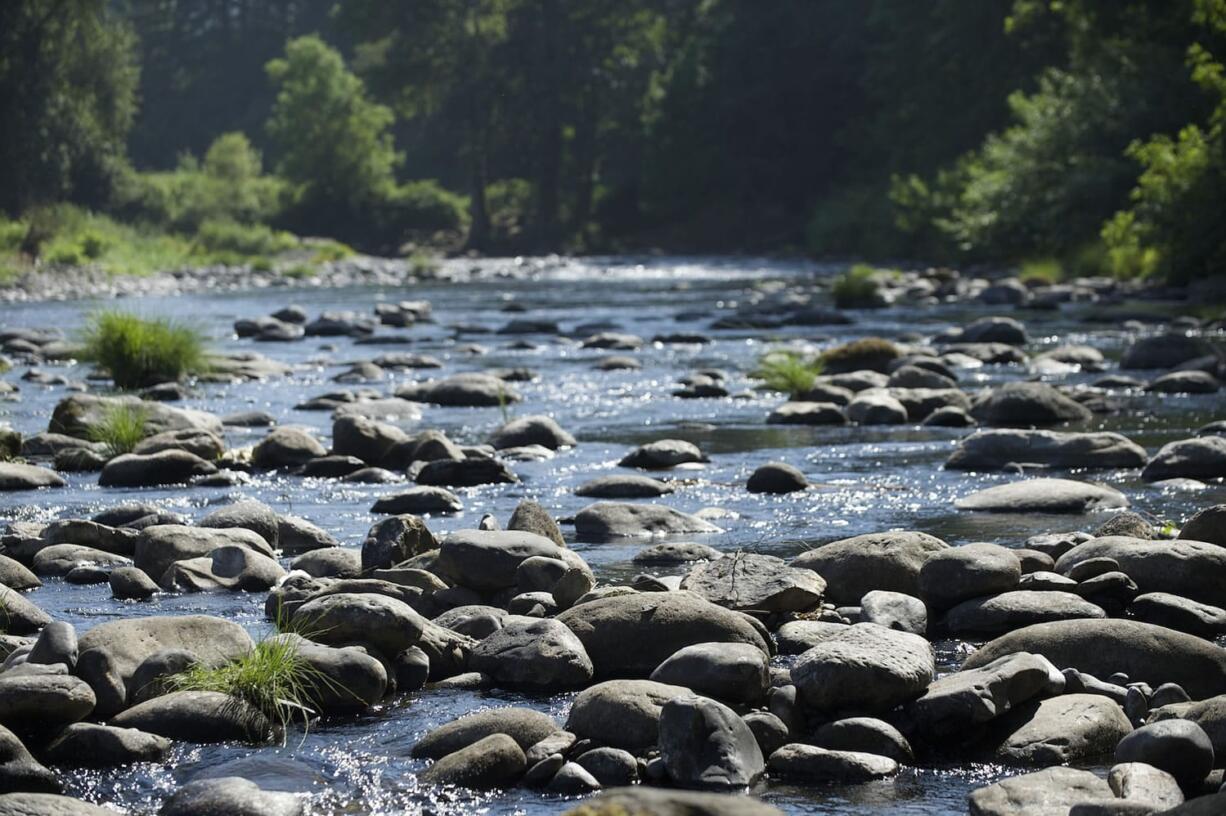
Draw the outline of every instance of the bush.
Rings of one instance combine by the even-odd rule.
[[[132,452],[139,443],[148,436],[147,425],[149,411],[146,407],[127,404],[115,404],[106,408],[99,423],[90,427],[89,436],[91,441],[104,444],[112,457]]]
[[[298,239],[289,232],[276,231],[262,224],[245,225],[231,220],[210,220],[203,223],[196,235],[195,246],[199,254],[229,262],[236,258],[255,256],[271,256],[298,246]]]
[[[824,366],[821,358],[807,357],[797,352],[778,349],[765,353],[759,360],[757,368],[750,374],[753,378],[762,380],[765,386],[769,389],[785,393],[794,398],[810,390]]]
[[[1058,283],[1064,279],[1064,270],[1060,261],[1052,258],[1026,261],[1021,264],[1018,276],[1020,280],[1026,283],[1040,283],[1049,285]]]
[[[499,243],[511,242],[518,238],[531,220],[533,204],[535,198],[532,184],[528,180],[520,178],[507,178],[492,183],[486,186],[486,205],[490,223],[492,240]]]
[[[178,380],[187,375],[204,371],[207,367],[204,340],[195,329],[164,319],[143,319],[135,315],[118,311],[104,311],[91,316],[84,334],[81,357],[100,366],[109,373],[117,387],[124,389],[140,388],[164,382]]]
[[[874,308],[884,306],[885,301],[881,293],[881,277],[889,273],[864,264],[856,264],[843,274],[835,278],[832,285],[831,293],[835,303],[840,308]]]
[[[821,360],[827,371],[834,373],[842,373],[860,370],[886,371],[890,362],[903,355],[894,343],[879,337],[869,337],[850,342],[828,350],[821,355]]]

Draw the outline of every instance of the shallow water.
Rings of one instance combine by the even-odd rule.
[[[919,529],[956,543],[988,540],[1018,547],[1032,533],[1094,528],[1094,518],[958,513],[952,500],[1016,476],[946,472],[939,467],[965,431],[952,429],[765,426],[764,419],[779,397],[684,400],[670,396],[678,377],[698,368],[724,368],[734,393],[751,387],[744,374],[773,343],[801,339],[823,345],[867,335],[930,334],[985,314],[1010,314],[1010,310],[963,306],[899,307],[858,315],[854,326],[800,327],[761,332],[709,330],[710,321],[778,282],[795,284],[830,270],[805,263],[689,259],[481,262],[482,273],[466,284],[427,283],[398,288],[262,290],[248,293],[135,299],[124,305],[147,315],[173,315],[197,323],[222,350],[254,350],[301,367],[289,380],[199,387],[199,397],[181,404],[220,413],[264,409],[284,423],[310,426],[326,441],[332,424],[329,412],[297,412],[292,406],[313,395],[348,387],[329,381],[349,363],[395,349],[438,356],[445,369],[394,374],[376,388],[389,392],[404,381],[489,368],[531,368],[539,378],[514,385],[525,400],[508,408],[512,415],[551,414],[580,441],[550,461],[511,464],[523,483],[456,490],[467,506],[462,514],[428,520],[435,534],[473,526],[487,512],[504,521],[522,498],[536,498],[557,517],[569,517],[588,503],[571,492],[579,483],[616,468],[629,446],[660,438],[688,438],[712,456],[710,465],[665,474],[681,484],[664,502],[683,511],[720,508],[723,533],[696,538],[725,551],[741,549],[789,557],[815,543],[886,529]],[[551,813],[564,809],[561,802],[523,790],[477,797],[417,789],[409,748],[422,733],[471,709],[508,702],[533,706],[564,719],[570,697],[529,698],[509,692],[448,692],[405,694],[363,717],[323,723],[279,749],[179,746],[168,766],[70,774],[70,793],[148,814],[175,784],[204,776],[241,774],[269,787],[309,792],[318,813]],[[368,511],[375,498],[405,487],[266,476],[243,488],[99,489],[96,474],[71,474],[68,488],[40,494],[0,494],[0,520],[84,517],[128,499],[150,500],[194,517],[244,496],[308,518],[350,546],[358,546],[375,517]],[[1009,771],[989,765],[906,771],[893,780],[827,789],[769,785],[753,792],[794,813],[879,813],[894,816],[964,812],[967,792]],[[310,313],[341,308],[369,314],[376,302],[430,300],[435,322],[404,329],[380,328],[380,335],[412,337],[411,345],[355,345],[350,338],[312,338],[285,345],[235,339],[231,323],[298,303]],[[51,578],[30,599],[80,630],[119,616],[203,612],[237,620],[258,634],[266,630],[262,595],[182,595],[140,604],[114,602],[106,586],[76,587]],[[716,340],[707,346],[647,346],[632,354],[644,364],[642,371],[596,372],[591,363],[612,352],[585,349],[551,336],[530,336],[536,350],[510,350],[506,335],[453,332],[456,323],[493,330],[518,317],[556,320],[566,334],[582,324],[605,323],[645,338],[673,331],[704,332]],[[1096,426],[1125,433],[1151,450],[1225,414],[1221,396],[1176,396],[1125,395],[1123,414],[1095,419]],[[1038,348],[1083,342],[1116,356],[1129,339],[1116,322],[1087,322],[1101,307],[1076,306],[1057,312],[1020,312]],[[1202,506],[1226,500],[1226,490],[1174,491],[1143,484],[1137,471],[1099,471],[1087,477],[1122,489],[1137,509],[1177,522]],[[41,430],[66,388],[22,383],[20,366],[2,377],[20,386],[20,400],[0,402],[0,418],[27,435]],[[439,428],[460,443],[479,443],[504,420],[501,409],[423,407],[423,419],[406,428]],[[772,459],[797,465],[819,488],[783,497],[754,496],[742,488],[753,468]],[[3,307],[2,326],[77,327],[97,302],[64,302]],[[604,579],[628,578],[642,571],[628,562],[644,542],[576,542],[571,542]],[[1028,376],[1022,366],[990,366],[960,373],[964,389]],[[263,430],[226,429],[229,447],[244,446],[262,438]],[[84,367],[44,368],[83,380]],[[1075,373],[1059,382],[1088,382],[1100,375]],[[943,649],[947,669],[966,650]],[[461,347],[476,342],[488,352],[471,355]],[[527,310],[503,312],[511,301]],[[1175,308],[1145,306],[1171,315]]]

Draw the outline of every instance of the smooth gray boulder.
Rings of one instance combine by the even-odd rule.
[[[1171,369],[1181,364],[1204,356],[1210,351],[1203,341],[1184,333],[1170,332],[1158,335],[1136,339],[1125,352],[1120,362],[1120,368],[1125,370],[1146,369]]]
[[[1094,800],[1113,799],[1113,794],[1107,782],[1092,772],[1064,767],[1053,767],[1030,773],[1011,777],[973,791],[968,798],[969,816],[1063,816],[1076,804]]]
[[[70,623],[63,621],[56,621],[44,626],[27,658],[27,663],[52,665],[63,664],[70,673],[75,667],[79,653],[79,646],[75,629]]]
[[[223,693],[211,691],[175,691],[140,703],[113,716],[108,724],[121,728],[133,728],[173,740],[200,744],[222,742],[237,742],[260,743],[272,736],[274,727],[264,714],[243,700]]]
[[[440,379],[408,384],[396,389],[395,396],[403,400],[455,407],[495,407],[521,401],[522,397],[515,389],[497,377],[481,373],[463,373]]]
[[[898,770],[898,762],[888,757],[860,752],[831,750],[805,744],[792,743],[779,748],[769,757],[768,768],[772,775],[812,784],[854,784],[894,775]]]
[[[656,745],[659,738],[659,724],[662,708],[668,702],[679,697],[692,696],[690,689],[646,680],[611,680],[589,687],[575,698],[564,729],[583,739],[591,739],[597,744],[639,752]]]
[[[582,643],[568,627],[554,619],[536,619],[507,616],[501,628],[485,637],[472,651],[469,661],[469,668],[487,675],[501,686],[539,691],[557,691],[587,686],[593,675],[593,665]]]
[[[14,559],[0,554],[0,584],[10,589],[19,591],[36,588],[42,586],[42,581],[27,567]]]
[[[1168,443],[1158,450],[1145,466],[1141,475],[1143,481],[1152,482],[1180,478],[1203,480],[1226,477],[1226,436],[1202,436]]]
[[[0,675],[0,724],[21,733],[33,729],[53,729],[77,722],[89,716],[95,708],[96,698],[89,684],[74,676],[66,674],[19,672],[11,669]]]
[[[85,546],[70,544],[55,544],[43,548],[35,556],[31,564],[37,575],[63,577],[79,566],[95,566],[104,570],[111,568],[131,565],[131,559]]]
[[[792,560],[792,566],[812,570],[826,580],[826,598],[836,604],[853,605],[858,603],[864,594],[873,590],[885,590],[920,596],[919,573],[924,563],[935,553],[947,549],[949,545],[937,538],[920,532],[888,532],[861,535],[828,543],[802,553]]]
[[[1185,522],[1179,533],[1178,538],[1187,540],[1202,541],[1214,544],[1218,546],[1226,547],[1226,503],[1203,508]]]
[[[830,750],[859,752],[888,757],[900,764],[911,764],[914,760],[912,747],[902,733],[891,724],[879,719],[868,717],[853,717],[824,723],[815,730],[811,740],[813,745]]]
[[[869,712],[884,711],[920,697],[935,678],[935,660],[932,648],[923,637],[870,624],[856,624],[824,640],[801,655],[791,670],[791,678],[804,705],[821,711],[832,712],[852,710]]]
[[[291,622],[300,623],[312,633],[312,639],[328,645],[342,646],[357,642],[369,643],[389,659],[415,645],[420,640],[427,621],[405,602],[385,595],[366,593],[338,593],[319,597],[300,606],[293,613]]]
[[[274,549],[279,547],[279,533],[282,519],[271,507],[261,502],[253,500],[242,500],[217,509],[207,514],[197,522],[198,527],[224,529],[245,529],[257,533]]]
[[[323,445],[307,429],[285,426],[273,429],[253,448],[252,463],[258,468],[268,470],[282,468],[291,468],[304,466],[311,460],[325,456],[327,452]]]
[[[263,537],[252,531],[239,528],[217,529],[194,527],[183,525],[153,525],[142,530],[136,541],[133,560],[135,565],[156,581],[160,581],[174,562],[207,556],[218,548],[230,546],[244,547],[269,558],[274,558],[274,551]]]
[[[1010,591],[1018,586],[1021,576],[1021,563],[1017,556],[1008,548],[988,543],[972,543],[961,546],[948,548],[935,553],[926,559],[919,573],[920,596],[932,609],[948,609],[966,600]]]
[[[572,447],[577,444],[575,438],[561,427],[553,418],[541,415],[532,415],[514,419],[495,430],[490,436],[489,443],[497,450],[535,445],[539,445],[550,450],[556,450],[566,447]]]
[[[1193,790],[1203,783],[1206,777],[1215,766],[1215,751],[1208,734],[1196,722],[1180,719],[1168,719],[1144,725],[1120,739],[1115,750],[1115,761],[1122,763],[1144,763],[1171,774],[1184,789]]]
[[[1106,486],[1064,479],[1036,478],[1000,485],[976,492],[954,502],[955,507],[961,510],[1004,513],[1081,514],[1109,509],[1121,509],[1129,506],[1127,498],[1117,490]]]
[[[667,484],[651,477],[627,474],[597,477],[584,483],[575,489],[575,495],[590,498],[613,499],[653,498],[673,493],[673,488]]]
[[[770,412],[766,420],[768,424],[804,425],[810,426],[825,425],[845,425],[849,421],[842,407],[832,402],[789,401],[778,406]]]
[[[680,587],[721,606],[738,610],[780,613],[806,611],[820,604],[827,584],[814,570],[790,566],[780,558],[761,554],[738,552],[727,557],[696,564],[682,580]]]
[[[56,793],[61,790],[61,784],[57,775],[37,761],[17,736],[7,728],[0,724],[0,794],[9,794],[16,791]],[[0,795],[0,809],[6,796]],[[42,811],[32,811],[29,816],[35,816]]]
[[[1056,571],[1062,574],[1072,574],[1082,565],[1094,559],[1107,558],[1115,562],[1118,569],[1134,581],[1140,593],[1168,593],[1219,607],[1226,607],[1226,549],[1212,544],[1187,540],[1157,541],[1117,536],[1092,539],[1069,550],[1057,560]]]
[[[928,623],[927,608],[921,599],[902,593],[879,590],[875,590],[865,594],[860,601],[860,622],[872,623],[900,631],[921,635],[926,634]]]
[[[481,592],[493,592],[517,586],[517,571],[521,563],[534,556],[563,560],[569,565],[586,569],[586,565],[579,556],[545,537],[532,532],[470,529],[453,532],[445,538],[440,546],[434,569],[438,574],[462,586]]]
[[[503,734],[509,736],[521,749],[526,751],[544,739],[561,730],[556,721],[547,715],[531,709],[520,707],[496,707],[464,715],[430,731],[412,747],[411,757],[437,759],[472,745],[493,734]]]
[[[194,780],[179,788],[167,798],[158,812],[158,816],[208,816],[212,814],[224,814],[228,816],[300,816],[304,812],[302,798],[292,793],[262,790],[255,782],[239,777],[222,777]]]
[[[0,795],[0,816],[114,816],[115,811],[110,809],[88,803],[75,798],[42,792],[17,792]]]
[[[1143,467],[1148,459],[1145,449],[1118,433],[1106,432],[1062,432],[1042,430],[998,429],[979,431],[962,440],[945,464],[945,469],[979,471],[1013,470],[1015,465],[1056,468],[1101,469]]]
[[[437,541],[422,519],[414,515],[404,514],[379,521],[370,528],[361,548],[361,566],[364,573],[392,567],[415,556],[434,550],[438,547]]]
[[[754,784],[765,772],[765,762],[756,740],[748,725],[731,708],[708,698],[691,695],[671,699],[661,707],[659,723],[659,750],[671,782],[679,787],[718,790],[731,790],[744,788]]]
[[[115,767],[137,762],[160,762],[170,753],[171,741],[163,737],[130,728],[121,728],[90,723],[76,723],[62,730],[45,748],[45,754],[48,761],[54,764],[70,767]]]
[[[4,609],[4,633],[11,635],[33,635],[53,620],[49,615],[20,593],[6,587],[0,587],[0,609]]]
[[[518,503],[507,524],[507,529],[511,531],[528,532],[544,536],[552,541],[560,547],[566,546],[561,530],[556,521],[542,505],[533,500],[525,499]]]
[[[1151,765],[1140,762],[1126,762],[1114,765],[1109,771],[1107,780],[1112,790],[1119,799],[1140,802],[1159,810],[1164,810],[1178,806],[1184,801],[1184,796],[1176,779],[1170,774]]]
[[[1033,624],[1064,620],[1106,618],[1107,614],[1101,607],[1071,592],[1018,590],[987,597],[975,598],[962,602],[948,611],[941,622],[949,633],[960,638],[977,638],[992,637]]]
[[[379,498],[371,507],[371,513],[402,514],[447,514],[459,512],[463,509],[463,503],[455,494],[443,487],[427,486],[417,486],[404,491]]]
[[[167,588],[191,592],[230,591],[259,592],[270,590],[287,574],[275,559],[243,546],[223,546],[213,549],[207,556],[177,561],[171,565],[161,579],[161,584]]]
[[[1068,693],[1042,700],[1027,702],[1005,716],[996,725],[1003,738],[994,746],[994,757],[1002,762],[1045,766],[1062,765],[1089,760],[1111,753],[1119,741],[1131,733],[1132,726],[1122,707],[1110,698],[1095,694]]]
[[[742,643],[699,643],[682,648],[666,659],[652,672],[650,679],[657,682],[688,687],[698,694],[723,701],[741,704],[753,704],[762,701],[770,687],[769,656],[756,646]]]
[[[452,785],[475,789],[510,788],[522,778],[527,769],[523,749],[510,737],[501,733],[495,733],[483,738],[475,743],[441,758],[419,775],[419,780],[423,783],[435,785]]]
[[[810,485],[804,474],[797,467],[781,462],[770,462],[756,468],[747,480],[746,487],[749,493],[768,494],[786,494],[806,490]]]
[[[42,488],[58,488],[66,485],[66,481],[53,471],[39,466],[12,462],[0,462],[0,491],[15,491],[36,490]]]
[[[336,648],[313,642],[297,634],[287,632],[270,638],[272,643],[283,642],[289,645],[295,658],[309,667],[309,674],[304,684],[310,707],[325,714],[346,713],[360,711],[381,701],[391,686],[387,669],[382,661],[356,646],[340,647]]]
[[[113,596],[116,600],[146,600],[160,591],[160,587],[140,568],[133,566],[115,568],[111,571],[108,577]]]
[[[141,487],[186,484],[196,477],[217,474],[217,466],[185,450],[170,449],[146,455],[131,453],[121,455],[109,460],[100,473],[98,484],[102,487]]]
[[[973,411],[974,415],[987,426],[1031,428],[1089,421],[1092,415],[1089,410],[1048,384],[1035,382],[1011,382],[993,389],[988,398]]]
[[[655,816],[783,816],[782,810],[744,794],[728,794],[688,791],[642,786],[608,789],[588,801],[590,806],[602,813],[643,813]]]
[[[665,506],[608,502],[597,502],[579,510],[574,519],[576,533],[582,540],[601,540],[610,538],[625,537],[719,533],[722,529],[700,518]]]
[[[1222,634],[1226,634],[1226,610],[1169,593],[1154,592],[1139,595],[1128,605],[1127,613],[1130,618],[1188,633],[1212,640]]]

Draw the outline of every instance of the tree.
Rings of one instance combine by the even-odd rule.
[[[307,36],[288,42],[284,57],[269,61],[266,70],[278,91],[266,129],[278,149],[277,172],[286,179],[301,186],[300,196],[304,201],[355,208],[387,197],[395,184],[394,171],[404,158],[396,151],[389,130],[394,118],[391,109],[368,100],[363,82],[347,70],[339,53],[315,36]]]
[[[135,113],[138,70],[134,57],[134,39],[128,27],[109,15],[105,0],[8,0],[0,4],[0,161],[6,179],[0,185],[0,209],[15,217],[30,207],[70,198],[88,205],[100,205],[108,198],[115,175],[124,166],[125,140]]]

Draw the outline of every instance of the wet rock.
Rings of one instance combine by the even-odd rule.
[[[569,628],[554,619],[522,619],[508,616],[501,628],[485,637],[473,650],[469,662],[470,668],[489,676],[501,686],[546,691],[555,691],[583,687],[591,680],[593,673],[592,663],[583,645]]]
[[[964,409],[954,406],[945,406],[930,413],[922,422],[923,426],[936,427],[971,427],[977,423]]]
[[[308,520],[295,516],[278,516],[277,545],[288,555],[297,554],[319,549],[336,547],[340,544],[335,538]]]
[[[220,436],[222,432],[221,422],[216,416],[202,411],[175,408],[160,402],[145,401],[133,396],[102,396],[85,393],[75,393],[66,397],[56,405],[49,423],[48,431],[88,440],[116,407],[124,406],[138,408],[144,413],[146,431],[150,436],[167,431],[200,430]]]
[[[467,373],[456,375],[443,379],[405,385],[395,391],[396,397],[414,402],[421,402],[447,406],[495,407],[521,401],[522,397],[502,380],[487,374]]]
[[[4,609],[4,632],[10,635],[27,635],[34,634],[51,622],[52,618],[40,608],[21,594],[6,587],[0,587],[0,609]]]
[[[438,543],[421,518],[405,514],[382,520],[371,527],[362,545],[361,554],[361,566],[364,573],[391,567],[419,555],[438,548]]]
[[[226,529],[245,529],[257,533],[273,548],[278,548],[280,521],[278,514],[262,502],[251,500],[242,500],[210,512],[198,521],[198,526],[207,528]]]
[[[809,482],[800,470],[788,464],[779,462],[771,462],[756,468],[747,481],[747,490],[751,493],[783,494],[806,490],[809,486]]]
[[[865,594],[861,600],[861,622],[873,623],[887,628],[919,635],[925,635],[928,622],[926,605],[920,599],[906,594],[881,590],[875,590]]]
[[[576,488],[575,495],[584,497],[601,498],[651,498],[673,493],[673,487],[650,477],[635,475],[613,475],[593,479]]]
[[[968,798],[970,816],[1015,816],[1019,814],[1062,814],[1078,803],[1114,798],[1108,783],[1091,772],[1063,767],[1055,767],[1008,778],[973,791]]]
[[[1089,421],[1092,412],[1046,383],[1017,382],[1006,384],[993,390],[989,397],[973,413],[988,426],[1029,428]]]
[[[270,427],[276,425],[276,419],[271,414],[261,411],[243,411],[221,416],[222,426],[231,427],[251,428],[258,427]]]
[[[963,669],[979,668],[1004,655],[1022,651],[1040,654],[1061,669],[1071,667],[1095,676],[1106,677],[1117,671],[1125,672],[1132,680],[1156,686],[1166,682],[1177,682],[1195,697],[1207,697],[1226,689],[1226,653],[1203,640],[1186,634],[1140,622],[1114,619],[1083,619],[1037,624],[1008,633],[986,644],[968,658]]]
[[[702,463],[710,461],[694,444],[683,440],[665,439],[641,445],[621,459],[618,465],[625,467],[648,469],[666,469],[689,463]]]
[[[139,536],[136,531],[128,528],[108,526],[97,522],[77,519],[54,521],[43,530],[42,537],[47,544],[73,544],[85,546],[117,555],[130,556],[134,554],[136,540]]]
[[[962,510],[1008,513],[1066,513],[1081,514],[1108,509],[1127,508],[1128,500],[1122,493],[1110,487],[1071,480],[1039,478],[1021,481],[988,488],[955,501],[955,507]]]
[[[935,677],[935,663],[931,645],[922,637],[870,624],[856,624],[825,639],[801,655],[791,670],[791,678],[805,706],[823,711],[885,711],[921,696]]]
[[[689,695],[670,700],[661,707],[659,723],[659,749],[671,782],[681,787],[719,790],[744,788],[755,783],[765,770],[765,762],[752,731],[736,713],[715,700]]]
[[[587,769],[574,762],[565,762],[546,786],[546,790],[552,793],[568,796],[574,796],[587,794],[600,789],[600,783]]]
[[[896,368],[890,375],[886,386],[892,388],[918,388],[943,389],[956,387],[956,380],[944,373],[925,366],[907,364]]]
[[[200,429],[183,429],[163,432],[146,437],[137,444],[132,452],[139,455],[147,455],[167,450],[182,450],[193,454],[207,461],[212,461],[221,457],[225,450],[224,443],[219,435],[209,431]]]
[[[984,543],[973,543],[949,548],[931,554],[925,561],[919,573],[920,596],[933,609],[947,609],[965,600],[1009,591],[1017,587],[1021,576],[1021,562],[1012,551],[999,545]]]
[[[1144,466],[1148,456],[1143,448],[1117,433],[1101,432],[1084,433],[1002,429],[977,432],[963,440],[945,464],[946,469],[983,471],[1010,470],[1015,465],[1029,465],[1058,468],[1131,468]]]
[[[62,788],[56,774],[38,762],[14,733],[0,724],[0,794],[11,794],[15,791],[56,793]],[[26,812],[30,816],[36,816],[49,812],[42,810],[31,810]],[[0,814],[4,813],[4,804],[8,796],[0,795]]]
[[[516,507],[507,525],[507,530],[533,533],[546,537],[562,548],[566,546],[561,530],[557,523],[544,507],[532,500],[523,500]]]
[[[1143,481],[1152,482],[1176,478],[1211,479],[1226,476],[1226,437],[1216,436],[1206,436],[1172,442],[1163,446],[1146,464],[1141,474]]]
[[[858,752],[887,757],[900,764],[911,764],[914,760],[913,751],[908,741],[895,727],[884,721],[869,717],[854,717],[830,722],[819,727],[813,734],[812,745],[830,750]]]
[[[341,646],[357,642],[370,643],[385,656],[391,657],[415,645],[421,637],[426,621],[406,603],[391,597],[376,594],[338,593],[311,600],[296,609],[291,620],[308,625],[314,633],[313,639],[322,643]]]
[[[378,499],[372,507],[370,512],[377,513],[402,514],[449,514],[463,511],[463,503],[454,493],[441,487],[418,486],[405,491]]]
[[[769,757],[768,768],[772,775],[812,784],[835,783],[854,784],[894,775],[898,770],[898,763],[888,757],[860,752],[829,750],[810,745],[792,743],[779,748]]]
[[[528,708],[514,707],[499,707],[466,714],[431,731],[413,746],[411,755],[416,758],[438,759],[478,743],[491,735],[500,734],[509,736],[521,750],[527,750],[560,730],[557,723],[549,716]]]
[[[920,595],[919,574],[925,561],[933,554],[948,548],[946,543],[932,536],[917,532],[888,532],[863,535],[827,543],[799,555],[791,562],[792,566],[813,570],[827,580],[826,598],[837,604],[857,604],[864,594],[873,590],[887,590],[916,596]]]
[[[275,559],[241,546],[223,546],[212,550],[208,555],[192,559],[180,560],[171,565],[162,579],[162,584],[168,588],[192,592],[231,591],[260,592],[268,590],[275,586],[286,573]]]
[[[19,731],[40,728],[52,729],[79,721],[90,715],[95,706],[95,696],[89,685],[76,677],[65,674],[24,674],[10,670],[0,675],[0,725]]]
[[[490,444],[497,450],[535,445],[540,445],[550,450],[556,450],[566,447],[572,447],[577,444],[575,438],[567,432],[551,417],[540,415],[532,415],[511,420],[496,430],[490,437]]]
[[[652,672],[650,679],[657,682],[686,687],[701,695],[733,703],[753,704],[763,700],[770,686],[768,655],[756,646],[740,643],[699,643],[682,648],[666,659]]]
[[[995,746],[994,755],[999,760],[1013,763],[1043,765],[1060,765],[1087,760],[1110,753],[1118,742],[1132,732],[1132,726],[1122,708],[1115,701],[1099,695],[1073,693],[1024,704],[1001,720],[999,727],[1007,736]]]
[[[315,578],[329,577],[356,578],[362,574],[360,552],[339,547],[333,547],[308,552],[295,559],[290,566],[291,570],[300,570]]]
[[[296,658],[310,667],[311,678],[308,682],[312,707],[326,714],[353,712],[378,703],[392,686],[383,662],[356,646],[336,648],[316,643],[291,632],[274,636],[271,640],[288,644]]]
[[[577,513],[574,521],[577,535],[586,540],[625,537],[663,535],[676,535],[723,532],[720,528],[700,518],[664,506],[607,502],[597,502],[584,508]]]
[[[276,428],[255,446],[252,453],[252,462],[257,468],[270,469],[299,467],[307,464],[310,460],[325,456],[327,452],[321,443],[305,429],[285,426]]]
[[[1226,504],[1221,504],[1201,509],[1185,523],[1177,538],[1211,543],[1219,546],[1226,547]]]
[[[693,542],[664,542],[643,548],[633,556],[632,561],[636,564],[679,564],[704,560],[713,560],[723,557],[723,553],[707,545]]]
[[[699,643],[745,643],[770,654],[765,632],[747,617],[692,595],[680,593],[636,593],[610,597],[581,603],[560,614],[557,619],[574,631],[592,659],[596,677],[647,677],[665,660],[683,647]],[[637,644],[636,649],[625,649],[627,643]]]
[[[252,781],[239,777],[222,777],[196,780],[182,786],[167,798],[159,811],[158,816],[205,816],[223,813],[229,816],[302,816],[303,802],[296,794],[263,790]]]
[[[46,758],[50,763],[71,767],[115,767],[137,762],[160,762],[170,753],[171,742],[166,738],[135,729],[115,727],[90,723],[76,723],[62,730],[45,749]]]
[[[1081,581],[1087,578],[1079,569],[1098,559],[1111,559],[1120,570],[1133,580],[1141,593],[1168,593],[1215,606],[1226,606],[1226,549],[1208,543],[1182,540],[1170,541],[1155,541],[1118,536],[1092,539],[1069,550],[1057,560],[1056,571],[1068,575],[1082,575]]]
[[[205,691],[177,691],[150,699],[125,710],[111,718],[110,725],[121,728],[133,728],[170,739],[189,743],[240,742],[262,742],[272,734],[273,726],[261,712],[242,700],[219,692]]]
[[[660,729],[659,725],[663,705],[676,698],[693,695],[687,688],[645,680],[611,680],[593,686],[583,691],[575,698],[566,725],[566,730],[575,734],[581,739],[589,739],[599,744],[636,752],[657,744]]]
[[[807,610],[820,604],[826,584],[822,577],[812,570],[789,566],[781,559],[772,556],[741,552],[716,560],[699,563],[682,580],[681,587],[717,604],[731,609],[770,612],[793,612]]]
[[[848,419],[842,408],[834,403],[822,402],[809,402],[791,401],[783,404],[772,410],[767,419],[767,424],[807,425],[811,426],[824,425],[842,425],[847,423]]]
[[[468,458],[461,460],[442,459],[429,462],[417,473],[416,480],[418,484],[449,487],[468,487],[489,484],[513,484],[520,480],[504,463],[496,459],[478,458]]]
[[[1209,737],[1201,726],[1189,720],[1169,719],[1144,725],[1120,739],[1115,750],[1115,761],[1122,763],[1144,763],[1171,774],[1186,789],[1193,790],[1202,783],[1215,764],[1215,751]]]
[[[948,611],[942,622],[952,635],[962,638],[991,637],[1033,624],[1062,620],[1106,618],[1106,612],[1099,606],[1071,592],[1016,590],[989,597],[975,598],[962,602]]]
[[[0,491],[13,491],[34,490],[46,487],[62,487],[67,483],[53,471],[38,466],[11,462],[0,462]]]
[[[116,568],[109,573],[108,580],[114,597],[118,600],[146,600],[156,594],[159,590],[158,585],[142,570],[134,566]]]

